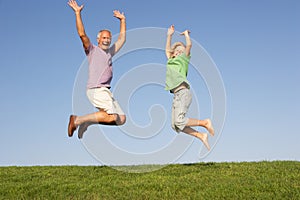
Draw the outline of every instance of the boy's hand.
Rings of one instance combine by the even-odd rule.
[[[174,25],[171,25],[168,29],[167,35],[173,35],[173,34],[175,30]]]
[[[185,30],[185,31],[180,34],[180,35],[184,35],[187,36],[191,33],[190,32],[189,30]]]

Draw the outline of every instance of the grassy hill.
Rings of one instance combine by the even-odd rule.
[[[149,199],[274,199],[300,199],[300,162],[292,161],[275,161],[271,162],[252,162],[230,163],[211,163],[181,164],[169,165],[153,172],[143,173],[133,173],[123,172],[127,168],[131,170],[138,170],[143,167],[152,167],[150,166],[139,166],[123,167],[122,171],[104,166],[45,166],[23,167],[0,167],[0,199],[131,199],[140,199],[144,200]]]

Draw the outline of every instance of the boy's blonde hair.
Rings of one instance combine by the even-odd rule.
[[[175,42],[171,47],[170,53],[173,54],[175,50],[178,46],[183,46],[185,49],[186,45],[185,47],[184,43],[180,42]]]

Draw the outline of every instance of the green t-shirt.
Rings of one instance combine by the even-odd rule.
[[[177,87],[182,83],[185,82],[188,86],[189,88],[189,83],[187,80],[188,66],[191,56],[186,56],[186,54],[184,54],[177,56],[178,57],[168,59],[167,63],[166,78],[166,85],[165,90],[171,90]]]

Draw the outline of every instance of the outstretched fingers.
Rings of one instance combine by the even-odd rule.
[[[68,3],[69,6],[76,12],[80,12],[83,8],[84,6],[83,5],[79,6],[75,0],[69,0]]]
[[[125,17],[124,12],[121,13],[119,10],[114,10],[113,13],[114,13],[114,17],[115,17],[121,20],[126,18]]]

